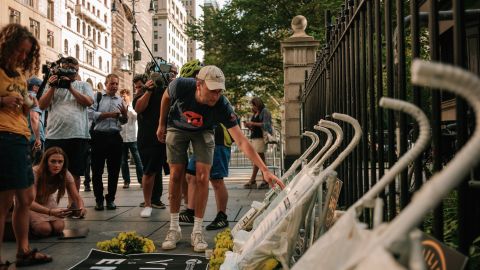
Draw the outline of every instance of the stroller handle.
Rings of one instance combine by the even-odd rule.
[[[340,126],[336,123],[331,121],[325,120],[320,120],[319,123],[320,126],[330,129],[334,131],[336,135],[336,138],[334,143],[323,156],[314,166],[314,170],[319,170],[324,163],[335,151],[340,145],[342,143],[343,139],[343,132]]]

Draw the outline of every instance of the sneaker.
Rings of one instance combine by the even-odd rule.
[[[157,203],[152,202],[151,204],[152,208],[161,209],[166,209],[166,205],[162,202],[161,201]]]
[[[181,231],[173,230],[169,230],[167,233],[165,240],[162,244],[162,249],[167,250],[175,249],[178,242],[182,238]]]
[[[162,202],[161,201],[158,203],[153,203],[152,201],[151,206],[151,207],[157,209],[166,209],[166,205]],[[145,202],[141,202],[139,205],[139,207],[145,207]]]
[[[129,187],[129,183],[125,183],[123,186],[123,189],[128,189]]]
[[[143,218],[147,218],[151,216],[152,211],[152,207],[146,207],[141,211],[140,216]]]
[[[84,184],[84,191],[86,192],[90,192],[91,190],[90,184]]]
[[[224,228],[229,226],[229,225],[226,214],[222,212],[218,212],[218,213],[215,219],[210,224],[206,226],[206,230],[216,230]]]
[[[204,252],[208,247],[208,245],[204,238],[203,232],[192,232],[191,237],[191,244],[194,248],[194,251],[197,252]]]
[[[179,222],[188,223],[194,223],[194,211],[190,209],[184,209],[186,210],[182,210],[179,214]]]
[[[94,209],[97,211],[103,211],[104,209],[103,201],[102,203],[99,203],[97,202]]]

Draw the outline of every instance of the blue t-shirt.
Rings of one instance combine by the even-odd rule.
[[[171,104],[168,119],[168,126],[184,130],[190,131],[213,130],[218,123],[221,123],[228,129],[237,125],[237,117],[229,101],[223,96],[220,97],[216,104],[212,107],[197,102],[195,98],[196,86],[196,80],[192,78],[178,78],[171,82],[168,88],[168,93],[171,100]]]

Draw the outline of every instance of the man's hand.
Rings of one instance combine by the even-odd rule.
[[[52,84],[53,83],[56,81],[57,81],[58,77],[57,75],[53,75],[49,77],[48,82],[49,86],[52,87],[53,87]]]
[[[148,91],[153,91],[154,89],[154,84],[153,80],[149,80],[145,83],[144,87],[148,89]]]
[[[279,187],[283,190],[285,187],[284,183],[272,173],[268,170],[263,172],[262,172],[264,180],[273,188],[278,184]]]
[[[159,126],[156,133],[157,137],[157,138],[161,143],[165,143],[166,137],[166,128],[159,125]]]
[[[32,150],[39,151],[42,145],[40,138],[36,137],[38,138],[35,138],[35,140],[33,148],[35,148]]]
[[[122,115],[125,117],[127,117],[128,109],[128,104],[126,107],[125,104],[123,102],[118,105],[117,106],[117,107]]]

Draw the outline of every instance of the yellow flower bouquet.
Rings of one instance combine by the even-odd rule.
[[[212,270],[218,270],[225,259],[225,255],[226,251],[232,251],[233,245],[233,240],[232,238],[230,229],[227,229],[217,234],[214,239],[215,243],[215,248],[213,251],[209,261],[209,269]]]
[[[121,254],[149,253],[154,252],[156,248],[152,240],[145,237],[138,235],[134,230],[129,232],[122,232],[116,237],[110,240],[102,241],[98,242],[96,246],[101,250],[114,253]]]

